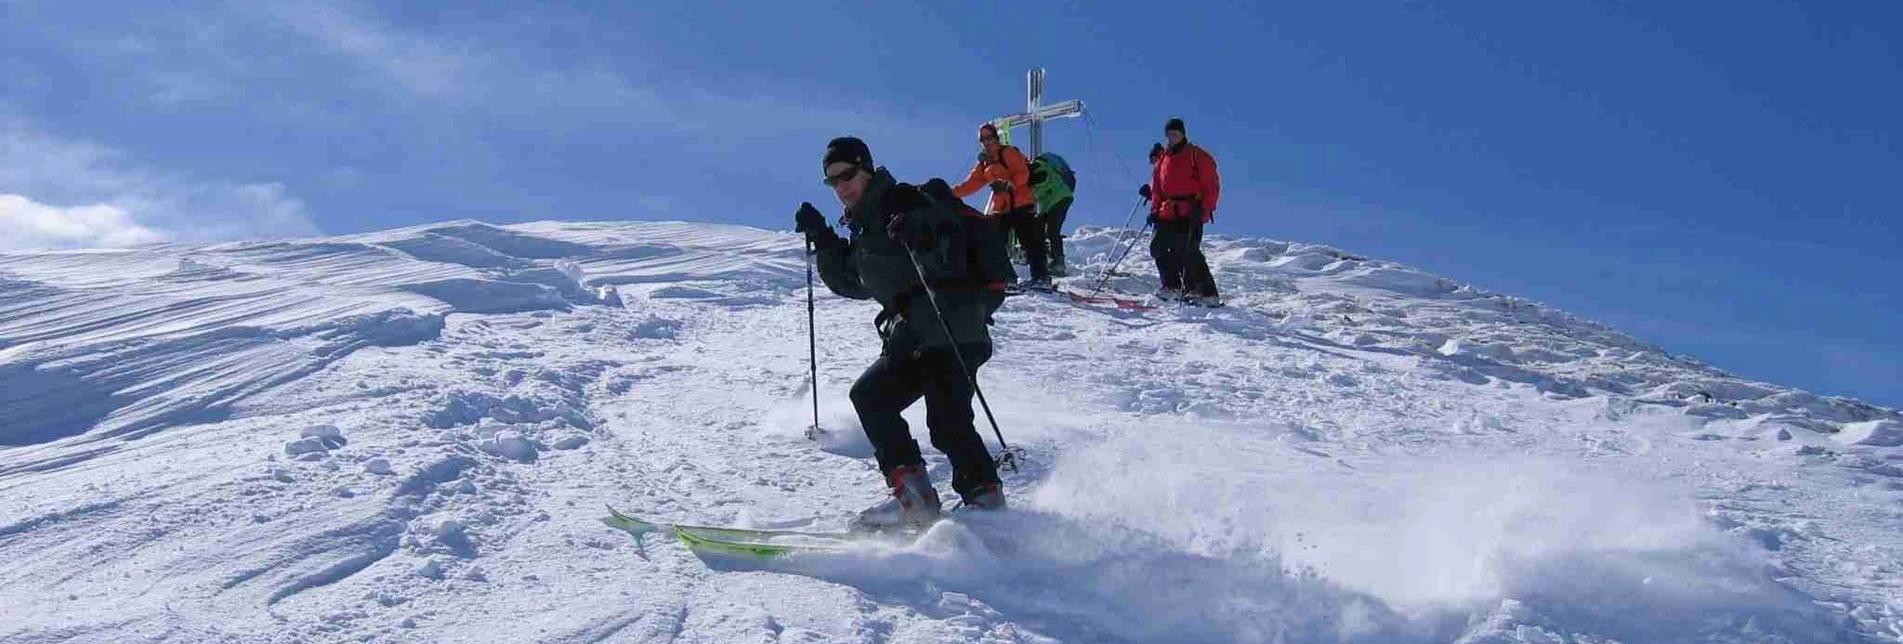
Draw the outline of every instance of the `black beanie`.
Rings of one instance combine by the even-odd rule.
[[[1164,132],[1173,131],[1171,130],[1187,134],[1186,131],[1183,120],[1179,118],[1172,118],[1167,121]]]
[[[873,161],[868,147],[860,138],[848,136],[836,138],[828,143],[822,165],[822,172],[825,172],[825,168],[837,162],[849,162],[864,168],[871,168]]]

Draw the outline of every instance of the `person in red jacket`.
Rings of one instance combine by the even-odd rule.
[[[954,194],[963,199],[989,185],[992,191],[986,211],[987,215],[998,218],[1005,235],[1016,234],[1025,254],[1032,278],[1028,287],[1048,290],[1051,286],[1046,257],[1043,227],[1037,217],[1035,196],[1030,185],[1030,165],[1024,154],[1011,145],[1001,145],[996,127],[989,122],[979,128],[980,155],[977,163],[963,182],[953,187]]]
[[[1184,302],[1205,306],[1222,306],[1222,301],[1200,245],[1205,224],[1212,222],[1220,194],[1220,179],[1215,158],[1187,139],[1183,120],[1172,117],[1164,129],[1168,145],[1154,163],[1152,181],[1138,192],[1151,198],[1151,220],[1157,229],[1150,248],[1162,281],[1159,296],[1166,299],[1181,298]]]

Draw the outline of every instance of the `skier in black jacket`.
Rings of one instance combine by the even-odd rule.
[[[987,509],[1003,508],[1005,502],[995,462],[973,425],[971,378],[991,354],[986,295],[980,291],[939,287],[966,280],[965,230],[954,205],[930,200],[915,186],[897,182],[884,167],[875,167],[867,144],[851,136],[830,141],[823,160],[824,180],[846,209],[841,221],[850,231],[849,238],[841,238],[812,204],[803,203],[796,217],[797,228],[815,249],[818,272],[830,291],[847,298],[876,300],[883,308],[874,321],[882,340],[882,354],[852,386],[850,397],[894,498],[860,514],[854,527],[873,529],[930,523],[941,513],[941,504],[901,411],[923,397],[932,444],[948,457],[953,469],[952,486],[966,505]],[[935,287],[939,309],[935,311],[920,276]]]

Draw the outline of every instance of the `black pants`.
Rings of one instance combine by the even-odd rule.
[[[1051,265],[1063,263],[1065,256],[1062,231],[1065,218],[1073,202],[1073,198],[1066,198],[1054,204],[1048,211],[1041,214],[1040,218],[1048,245],[1049,251],[1047,257]]]
[[[1200,247],[1204,227],[1199,215],[1184,219],[1158,221],[1151,245],[1151,254],[1156,263],[1163,288],[1180,290],[1186,293],[1205,296],[1218,296],[1217,287]]]
[[[978,486],[999,481],[994,461],[976,429],[971,404],[974,393],[966,374],[961,372],[958,361],[950,348],[937,348],[913,355],[883,356],[869,366],[851,388],[850,397],[878,461],[881,472],[889,473],[897,467],[923,464],[922,454],[901,412],[923,396],[932,445],[948,457],[954,472],[952,488],[966,497]],[[991,356],[989,344],[962,344],[960,348],[974,378],[976,369]]]
[[[1005,232],[1007,247],[1010,235],[1015,235],[1023,251],[1033,279],[1040,280],[1049,278],[1043,227],[1036,214],[1035,205],[1005,212],[999,218],[1000,227]]]

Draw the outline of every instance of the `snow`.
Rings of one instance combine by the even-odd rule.
[[[604,504],[669,522],[828,530],[881,497],[882,485],[844,392],[876,353],[871,304],[818,295],[819,379],[808,382],[804,265],[796,236],[711,223],[544,222],[503,227],[464,221],[337,238],[0,255],[0,558],[0,641],[1003,642],[1899,642],[1903,629],[1903,416],[1892,410],[1739,378],[1550,307],[1319,244],[1210,237],[1210,257],[1231,306],[1127,311],[1035,295],[1012,298],[993,328],[999,347],[980,375],[1007,440],[1026,451],[1022,469],[1006,475],[1011,512],[957,516],[910,542],[761,562],[698,557],[661,533],[636,539],[600,524]],[[1128,231],[1083,229],[1069,238],[1074,287],[1087,289]],[[1141,247],[1109,283],[1139,297],[1154,285]],[[927,449],[934,480],[948,481],[947,463]],[[817,385],[821,431],[806,439]]]

